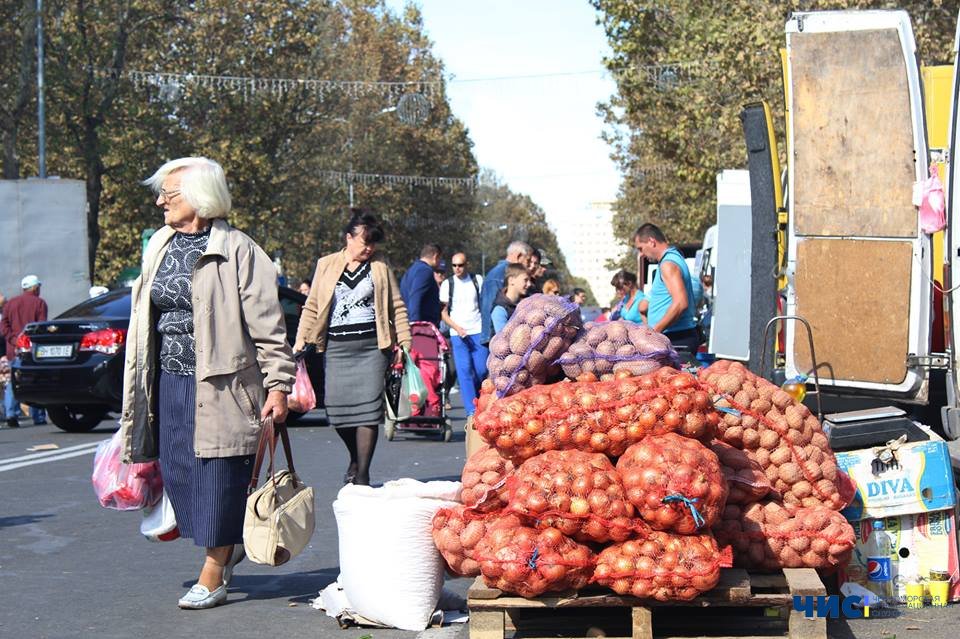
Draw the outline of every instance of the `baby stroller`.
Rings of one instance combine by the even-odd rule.
[[[436,326],[429,322],[418,321],[410,323],[411,341],[410,356],[420,369],[421,377],[427,388],[427,400],[422,408],[412,405],[409,398],[402,391],[403,367],[388,367],[385,391],[385,433],[388,441],[393,441],[397,434],[403,432],[418,435],[438,435],[445,442],[451,441],[453,431],[452,424],[446,413],[447,388],[444,383],[449,365],[449,347],[445,339]]]

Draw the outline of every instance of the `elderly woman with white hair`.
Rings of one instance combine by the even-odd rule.
[[[254,240],[225,222],[232,203],[222,167],[207,158],[183,158],[166,163],[144,182],[158,194],[156,203],[163,211],[165,226],[154,234],[143,255],[142,273],[133,286],[130,324],[127,338],[121,427],[126,463],[159,459],[165,492],[172,503],[181,536],[207,549],[197,583],[178,601],[181,608],[205,609],[224,603],[233,567],[243,558],[242,531],[247,487],[250,481],[262,419],[271,415],[276,422],[284,422],[287,412],[286,398],[295,379],[295,368],[278,299],[275,266]]]

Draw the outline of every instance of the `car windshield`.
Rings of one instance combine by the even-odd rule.
[[[85,301],[59,315],[57,319],[84,318],[129,318],[131,306],[130,288],[122,288]]]

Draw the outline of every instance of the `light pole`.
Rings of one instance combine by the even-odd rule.
[[[44,44],[42,15],[43,7],[43,0],[36,0],[37,61],[37,83],[38,99],[37,103],[38,123],[38,172],[41,179],[46,178],[45,135],[45,106],[44,83]]]

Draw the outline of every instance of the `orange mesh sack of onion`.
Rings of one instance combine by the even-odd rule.
[[[539,529],[522,525],[517,526],[497,526],[487,531],[474,550],[474,557],[488,586],[527,597],[535,597],[547,592],[563,591],[570,589],[579,590],[588,584],[593,573],[596,558],[590,548],[574,541],[555,528]]]
[[[680,436],[673,432],[662,435],[652,435],[631,446],[617,462],[617,468],[629,501],[637,510],[638,515],[653,529],[687,535],[705,532],[718,518],[726,503],[728,489],[716,454],[698,441]]]
[[[712,439],[720,416],[714,409],[710,392],[691,374],[664,367],[652,373],[635,377],[623,372],[616,374],[614,379],[599,382],[594,376],[582,376],[581,381],[535,386],[499,400],[480,396],[481,411],[475,415],[474,425],[481,437],[503,455],[517,463],[551,450],[574,449],[619,457],[631,445],[651,434],[674,432],[706,442]]]
[[[535,522],[535,528],[555,528],[581,542],[601,543],[628,539],[640,523],[634,520],[634,507],[626,501],[625,492],[614,466],[606,455],[573,450],[547,452],[525,461],[506,482],[508,501],[507,510]]]
[[[619,594],[665,601],[688,601],[716,586],[719,580],[720,568],[729,563],[710,533],[686,536],[653,530],[641,538],[609,546],[600,552],[592,581],[609,587]]]

